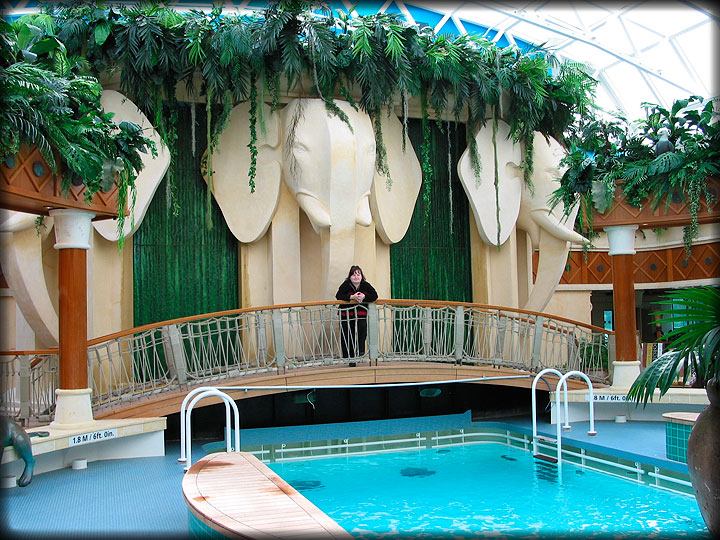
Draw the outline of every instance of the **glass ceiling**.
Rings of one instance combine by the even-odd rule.
[[[562,58],[585,63],[599,82],[596,95],[598,105],[609,112],[620,112],[631,120],[644,116],[640,104],[645,101],[669,107],[674,100],[694,95],[710,98],[720,95],[716,70],[720,22],[715,9],[702,2],[670,0],[659,2],[598,2],[580,0],[561,2],[556,0],[519,2],[481,1],[329,0],[328,4],[334,9],[350,10],[355,5],[357,14],[400,13],[409,22],[431,26],[438,33],[458,34],[473,33],[482,35],[502,46],[512,44],[523,48],[531,44],[543,45]],[[260,0],[224,0],[225,12],[240,14],[264,8],[268,2]],[[5,13],[14,16],[37,10],[37,0],[2,0]],[[212,1],[175,0],[167,2],[177,10],[211,9]],[[113,3],[133,5],[137,2],[123,1]]]

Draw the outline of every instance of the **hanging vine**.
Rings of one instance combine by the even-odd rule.
[[[166,177],[168,206],[178,215],[174,166],[176,159],[176,87],[183,82],[193,100],[195,78],[200,77],[208,102],[209,154],[231,105],[251,100],[251,167],[247,178],[252,191],[256,188],[257,125],[264,129],[262,104],[267,94],[273,112],[279,109],[281,80],[289,92],[298,92],[300,80],[311,81],[311,92],[325,101],[327,110],[351,126],[348,117],[334,100],[340,96],[373,118],[377,152],[376,170],[387,171],[386,150],[378,114],[392,110],[398,98],[402,110],[403,152],[406,144],[409,101],[420,98],[423,111],[423,142],[421,152],[424,180],[423,198],[429,203],[432,178],[429,142],[429,107],[440,117],[451,102],[456,123],[466,118],[466,139],[473,171],[479,183],[482,166],[475,139],[476,131],[484,126],[486,105],[495,106],[506,92],[508,104],[500,102],[499,117],[509,121],[512,136],[528,142],[535,131],[556,137],[576,122],[576,116],[585,114],[595,82],[580,63],[559,62],[542,47],[524,52],[512,47],[500,48],[483,37],[435,35],[431,29],[408,24],[397,14],[380,13],[356,17],[345,11],[316,13],[313,3],[300,0],[280,0],[251,16],[226,15],[218,4],[209,13],[193,10],[182,14],[167,6],[144,3],[132,8],[96,2],[81,7],[60,5],[44,8],[40,39],[51,34],[67,51],[54,56],[59,65],[70,65],[62,58],[78,58],[77,66],[89,66],[97,73],[120,72],[120,88],[151,119],[171,153],[171,164]],[[525,145],[526,181],[532,166],[531,145]],[[221,119],[212,119],[212,107],[222,101]],[[299,106],[292,121],[296,123],[303,110]],[[359,99],[353,100],[349,89],[359,93]],[[258,95],[258,80],[263,85]]]
[[[427,95],[425,91],[420,93],[421,101],[422,129],[423,139],[421,145],[421,167],[423,178],[423,192],[422,196],[425,203],[425,209],[424,222],[426,225],[430,215],[431,199],[431,187],[433,176],[433,171],[431,159],[431,151],[432,141],[428,113]]]
[[[258,153],[257,144],[258,140],[257,135],[257,125],[258,113],[256,75],[253,70],[251,73],[250,100],[250,108],[249,112],[250,120],[250,140],[247,146],[250,151],[250,165],[248,173],[248,180],[251,193],[255,193],[255,180],[257,172],[257,159]]]

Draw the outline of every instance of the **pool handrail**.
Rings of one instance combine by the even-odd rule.
[[[552,368],[545,368],[538,373],[534,378],[531,387],[531,404],[533,435],[533,454],[538,455],[537,448],[537,420],[536,416],[537,412],[536,395],[535,393],[537,382],[545,373],[553,373],[562,379],[562,373],[556,369]],[[568,410],[567,387],[566,381],[563,381],[566,425],[563,429],[570,429],[570,426],[568,422]]]
[[[556,430],[557,460],[558,469],[562,464],[562,450],[561,443],[562,435],[560,411],[560,400],[559,391],[561,385],[565,385],[565,400],[567,405],[567,385],[566,380],[571,376],[579,375],[585,380],[588,385],[589,417],[589,422],[590,428],[588,432],[589,437],[597,435],[594,426],[594,405],[593,388],[592,383],[587,375],[580,371],[574,370],[564,374],[558,382],[556,388],[555,402],[556,404],[556,412],[558,416],[556,420]],[[566,410],[566,423],[568,422]]]
[[[185,450],[186,464],[183,471],[188,471],[192,463],[191,454],[191,432],[191,414],[195,404],[203,398],[212,396],[219,397],[224,401],[226,412],[226,451],[231,452],[230,440],[232,431],[230,425],[230,406],[232,406],[235,416],[235,445],[234,450],[239,452],[240,444],[240,430],[239,413],[236,403],[226,393],[211,387],[200,393],[192,399],[185,413],[185,418],[181,417],[181,424],[186,423],[185,434],[186,436],[184,441],[181,440],[181,447],[185,444]]]

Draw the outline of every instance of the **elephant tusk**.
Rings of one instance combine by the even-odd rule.
[[[556,238],[577,244],[581,244],[590,243],[588,239],[564,225],[552,214],[546,209],[539,209],[531,212],[531,219],[539,226],[541,230],[546,231]]]
[[[356,212],[356,223],[361,226],[366,227],[370,226],[372,223],[372,215],[370,210],[369,199],[369,191],[359,200],[357,205]]]
[[[329,210],[323,203],[314,196],[304,193],[298,193],[296,199],[299,205],[307,215],[316,231],[321,228],[328,228],[331,226],[332,222]]]

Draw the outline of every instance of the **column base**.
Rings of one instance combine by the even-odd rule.
[[[640,374],[640,361],[613,361],[613,380],[610,389],[629,389]]]
[[[56,389],[56,407],[54,420],[47,426],[53,429],[65,429],[72,430],[90,428],[97,424],[93,417],[91,402],[91,395],[92,391],[89,387],[85,389]]]

